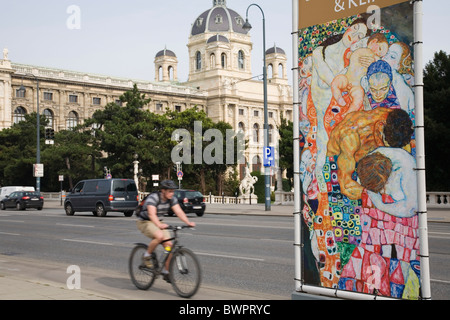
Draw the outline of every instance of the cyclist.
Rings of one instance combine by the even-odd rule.
[[[160,191],[149,195],[145,201],[138,216],[137,227],[144,235],[152,239],[144,256],[144,262],[148,268],[153,268],[152,255],[154,255],[154,251],[160,242],[169,251],[171,251],[172,245],[172,241],[166,241],[163,243],[163,239],[169,239],[171,236],[168,230],[165,229],[169,226],[166,224],[161,222],[160,218],[171,209],[177,216],[181,220],[187,225],[191,227],[195,227],[195,223],[190,221],[180,206],[176,197],[174,197],[174,190],[178,188],[172,180],[165,180],[161,182]],[[171,257],[169,257],[162,272],[164,280],[169,282],[168,269]]]

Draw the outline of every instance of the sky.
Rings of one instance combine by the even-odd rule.
[[[10,61],[18,63],[120,77],[129,79],[153,81],[155,77],[154,58],[157,52],[166,47],[176,53],[178,60],[178,78],[181,83],[187,81],[189,72],[187,44],[192,24],[200,14],[212,7],[213,0],[170,0],[166,1],[148,0],[32,0],[12,1],[0,0],[0,59],[2,48],[8,48]],[[264,12],[266,23],[266,49],[271,48],[275,44],[288,54],[288,69],[292,69],[292,0],[227,0],[227,6],[240,14],[244,19],[248,6],[253,3],[258,4]],[[437,51],[442,50],[450,54],[450,41],[443,35],[447,28],[446,23],[450,16],[450,0],[423,0],[424,63],[429,62]],[[252,71],[254,76],[262,74],[263,55],[262,18],[261,11],[253,5],[249,11],[249,20],[253,27],[250,32],[253,44],[252,61]]]

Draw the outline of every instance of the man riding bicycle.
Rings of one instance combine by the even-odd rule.
[[[166,241],[163,243],[164,239],[168,239],[172,237],[167,229],[168,225],[161,222],[159,218],[168,213],[170,208],[177,216],[177,217],[187,225],[191,227],[195,227],[195,223],[190,221],[180,206],[176,197],[174,197],[174,190],[178,188],[172,180],[165,180],[161,182],[161,191],[149,195],[146,199],[138,216],[137,227],[144,235],[152,239],[144,256],[144,262],[148,268],[153,268],[152,256],[159,243],[163,244],[167,251],[171,252],[172,245],[173,245],[171,241]],[[169,257],[162,272],[164,280],[169,282],[168,269],[171,257]]]

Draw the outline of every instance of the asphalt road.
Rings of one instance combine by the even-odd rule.
[[[148,241],[136,229],[134,218],[127,218],[120,214],[110,214],[103,218],[94,217],[91,213],[83,213],[70,217],[66,216],[61,209],[53,209],[18,211],[12,209],[0,212],[0,257],[15,259],[20,263],[20,270],[24,277],[34,275],[64,284],[68,276],[66,269],[73,264],[79,266],[82,274],[83,288],[107,293],[119,299],[176,299],[177,297],[169,285],[159,279],[148,292],[140,291],[133,287],[128,277],[127,260],[134,243]],[[189,216],[197,225],[197,229],[183,231],[181,239],[182,244],[196,252],[200,259],[203,271],[203,283],[196,299],[227,299],[235,293],[244,298],[255,299],[290,299],[294,284],[294,251],[293,246],[294,230],[292,217],[270,217],[235,215],[207,215],[203,217]],[[450,223],[429,223],[429,241],[431,260],[431,279],[432,297],[436,300],[450,298]],[[166,224],[181,222],[175,217],[165,217]]]
[[[39,211],[30,209],[26,211],[9,210],[0,212],[0,255],[18,258],[26,258],[42,262],[40,275],[59,281],[64,280],[66,268],[71,265],[79,266],[83,276],[84,287],[88,285],[90,290],[116,290],[118,297],[135,299],[143,298],[142,292],[134,290],[128,276],[127,261],[130,252],[135,242],[148,242],[146,238],[137,231],[134,218],[127,218],[120,214],[110,214],[103,218],[94,217],[91,213],[82,213],[69,217],[57,209],[46,209]],[[187,230],[182,233],[181,241],[183,245],[191,249],[199,256],[203,271],[202,287],[211,288],[228,292],[246,292],[250,298],[289,299],[294,288],[293,275],[293,218],[283,217],[268,217],[207,215],[201,217],[189,216],[197,225],[196,230]],[[161,280],[155,284],[156,292],[167,295],[168,300],[174,298],[170,287]],[[166,223],[182,224],[176,217],[164,217]],[[149,298],[150,291],[144,298]],[[44,271],[51,268],[51,272]]]

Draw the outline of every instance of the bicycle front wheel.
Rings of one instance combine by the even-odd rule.
[[[175,251],[171,260],[169,267],[169,271],[171,283],[176,293],[180,296],[186,298],[192,297],[198,290],[201,282],[201,270],[199,261],[195,254],[190,250],[186,248],[180,248]]]
[[[137,288],[141,290],[145,290],[149,289],[152,285],[156,277],[154,270],[150,269],[145,266],[143,258],[145,253],[147,250],[147,245],[140,244],[133,248],[129,258],[129,272],[132,282]]]

